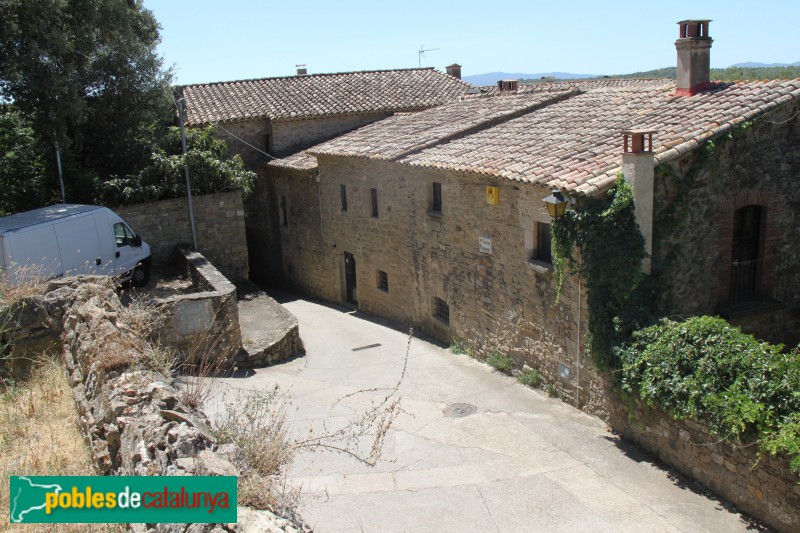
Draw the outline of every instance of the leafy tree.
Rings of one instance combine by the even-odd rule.
[[[170,73],[164,69],[155,48],[160,39],[158,23],[151,12],[143,7],[141,0],[0,0],[0,96],[31,117],[33,128],[40,140],[52,146],[54,135],[63,150],[66,168],[103,177],[137,172],[148,161],[153,135],[160,121],[171,120]]]
[[[179,127],[170,127],[161,141],[161,145],[153,152],[149,163],[139,174],[107,181],[104,186],[104,201],[109,204],[125,204],[186,196],[186,187],[184,167],[186,161],[190,169],[192,193],[197,195],[229,190],[241,190],[245,196],[250,193],[256,176],[254,172],[246,170],[244,163],[239,155],[227,158],[227,144],[216,136],[216,127],[211,126],[201,129],[186,129],[188,151],[185,157],[183,154]]]
[[[36,208],[59,200],[58,186],[48,173],[44,158],[37,145],[37,139],[29,122],[20,113],[4,109],[0,114],[0,216]]]

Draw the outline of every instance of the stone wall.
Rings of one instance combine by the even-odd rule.
[[[531,260],[536,243],[535,223],[550,223],[541,199],[550,193],[543,188],[516,185],[504,180],[489,180],[472,175],[411,167],[385,162],[320,157],[319,184],[312,172],[273,169],[270,178],[275,198],[286,198],[287,220],[279,229],[283,277],[291,288],[332,302],[347,302],[344,253],[351,254],[356,264],[357,308],[412,326],[445,342],[459,341],[486,355],[496,348],[509,353],[519,364],[538,369],[557,394],[601,414],[604,401],[591,382],[596,377],[589,360],[578,356],[578,304],[578,280],[568,279],[558,305],[551,265]],[[442,213],[430,213],[432,182],[442,183]],[[449,304],[449,323],[434,316],[434,297]],[[487,205],[486,185],[499,187],[499,205]],[[370,188],[377,188],[379,217],[371,217]],[[586,331],[585,290],[581,290],[581,337]],[[388,291],[378,287],[378,270],[388,274]],[[347,211],[341,209],[340,185],[346,186]],[[491,240],[491,250],[480,251],[481,237]]]
[[[288,121],[272,121],[272,140],[274,155],[279,156],[284,156],[333,138],[337,136],[390,116],[390,112],[385,114],[363,115]]]
[[[715,140],[713,155],[706,159],[702,148],[686,155],[675,162],[656,168],[654,200],[655,208],[653,273],[665,291],[663,314],[670,315],[720,314],[760,338],[793,346],[800,341],[800,242],[800,137],[800,104],[776,111],[727,137]],[[735,210],[750,205],[762,205],[764,210],[760,237],[762,261],[757,263],[759,280],[754,301],[732,305],[730,295]]]
[[[242,347],[236,287],[226,278],[201,254],[182,248],[178,253],[195,286],[200,288],[203,292],[177,295],[155,301],[169,317],[160,331],[160,342],[177,350],[180,357],[190,362],[207,361],[211,355],[220,369],[226,367],[225,361],[230,361],[231,365]]]
[[[277,157],[282,157],[312,146],[391,115],[390,114],[358,115],[304,120],[278,121],[271,121],[267,119],[261,119],[237,122],[223,125],[218,131],[218,136],[226,141],[230,153],[239,154],[251,170],[258,171],[272,159],[261,152],[266,152]]]
[[[248,277],[248,253],[245,233],[244,210],[240,191],[234,191],[193,197],[198,250],[217,266],[222,273],[232,279]],[[114,210],[150,245],[154,264],[163,264],[171,261],[174,247],[181,243],[192,243],[192,238],[187,199],[181,198],[119,207]]]
[[[204,413],[185,404],[182,393],[173,387],[169,378],[155,370],[152,345],[131,327],[128,315],[118,299],[115,288],[109,277],[86,277],[67,278],[50,282],[42,295],[30,298],[27,305],[38,313],[21,315],[20,327],[32,331],[38,328],[39,312],[47,314],[49,336],[56,339],[61,335],[63,357],[79,416],[80,427],[88,443],[97,472],[102,475],[215,475],[238,476],[243,460],[235,445],[218,442]],[[279,517],[268,511],[238,507],[238,521],[235,526],[216,524],[158,524],[149,528],[142,524],[129,524],[131,531],[181,532],[266,531],[284,532],[311,531],[298,521]]]
[[[733,502],[744,511],[766,522],[779,531],[795,532],[800,530],[800,486],[797,475],[791,471],[788,458],[783,454],[759,457],[757,443],[733,445],[710,434],[705,425],[692,420],[678,421],[657,408],[648,408],[640,402],[629,403],[616,396],[609,402],[610,410],[609,424],[627,439],[632,441],[689,477],[693,478],[723,497]]]

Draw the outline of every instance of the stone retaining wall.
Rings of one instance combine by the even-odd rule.
[[[705,425],[693,420],[678,421],[658,408],[648,408],[638,401],[630,405],[615,395],[608,403],[610,410],[609,424],[627,439],[636,443],[650,453],[734,503],[745,512],[767,523],[779,531],[790,532],[800,531],[800,487],[797,474],[791,472],[788,457],[782,455],[758,457],[758,443],[736,446],[710,434]]]
[[[170,316],[166,321],[161,331],[161,343],[176,349],[182,359],[194,362],[206,359],[210,353],[220,364],[213,365],[221,368],[225,361],[232,361],[242,346],[236,287],[224,276],[202,254],[181,248],[175,253],[184,264],[192,281],[202,292],[178,295],[163,299],[156,300]]]
[[[206,256],[230,279],[248,278],[249,272],[247,244],[245,234],[244,209],[240,191],[232,191],[193,197],[198,251]],[[180,198],[119,207],[114,210],[150,245],[154,264],[163,264],[171,261],[174,248],[179,244],[192,242],[187,199]]]
[[[238,475],[243,464],[236,445],[218,443],[203,412],[186,405],[181,393],[172,386],[168,377],[153,369],[153,346],[125,321],[129,316],[119,300],[113,283],[106,277],[65,278],[51,282],[41,297],[28,298],[28,306],[38,312],[25,315],[40,324],[40,313],[47,313],[48,336],[62,335],[64,360],[80,419],[80,426],[88,442],[97,471],[105,475]],[[310,529],[265,511],[239,507],[237,524],[158,524],[149,528],[143,524],[129,524],[131,531],[180,532],[267,531],[291,533]],[[21,326],[31,329],[31,325],[21,321]]]

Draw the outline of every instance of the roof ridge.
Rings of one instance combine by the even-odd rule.
[[[354,74],[382,73],[389,72],[422,71],[433,71],[445,74],[444,72],[438,71],[433,67],[413,67],[409,68],[381,69],[354,71],[350,71],[323,73],[319,73],[302,75],[291,75],[241,79],[237,80],[219,81],[202,83],[179,85],[174,86],[175,89],[182,89],[188,87],[199,87],[229,84],[275,80],[301,78],[308,78],[330,76]]]

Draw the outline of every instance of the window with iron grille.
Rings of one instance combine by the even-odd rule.
[[[547,263],[552,263],[552,241],[550,223],[536,222],[536,246],[533,255],[533,259]]]
[[[340,190],[341,210],[343,211],[347,211],[347,196],[346,187],[344,184],[340,184]]]
[[[431,211],[441,213],[442,209],[442,194],[441,183],[437,182],[432,182],[432,196]]]
[[[377,189],[371,187],[370,191],[371,197],[371,216],[377,219],[379,215],[378,212],[378,196]]]
[[[385,271],[377,270],[377,288],[385,292],[389,291],[388,275]]]
[[[447,324],[449,324],[449,305],[443,300],[434,296],[433,303],[433,316],[438,319]]]

